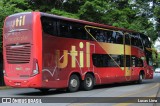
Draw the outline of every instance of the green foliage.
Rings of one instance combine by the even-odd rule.
[[[50,13],[59,15],[71,18],[81,19],[100,23],[107,24],[123,28],[125,28],[137,31],[137,32],[141,32],[147,34],[154,42],[157,38],[157,31],[160,31],[160,0],[0,0],[0,12],[1,10],[0,17],[0,35],[2,35],[2,31],[3,23],[5,19],[6,16],[16,13],[26,11],[38,11]],[[149,21],[147,21],[151,18],[155,18],[157,22],[156,25]],[[0,42],[2,42],[2,37],[0,37]],[[2,47],[1,44],[3,43],[0,43],[0,47]]]
[[[79,19],[78,15],[77,14],[73,14],[65,11],[54,9],[52,9],[50,13],[58,15],[67,17],[72,18]]]
[[[95,0],[91,1],[86,1],[84,5],[82,5],[79,11],[79,15],[80,19],[82,19],[90,21],[102,23],[106,21],[105,20],[104,18],[109,8],[108,9],[109,4],[105,1],[103,0],[97,1],[99,0]]]
[[[77,14],[78,12],[78,11],[83,4],[84,6],[85,0],[67,0],[69,1],[65,2],[61,5],[64,5],[62,6],[63,10],[65,10],[67,12]]]
[[[28,11],[32,11],[28,9],[27,7],[27,3],[26,0],[1,0],[0,3],[0,12],[1,10],[0,15],[0,36],[1,34],[0,39],[0,48],[2,48],[2,39],[3,25],[4,21],[7,16],[12,14],[21,12],[26,11],[27,11],[27,8],[28,10]]]

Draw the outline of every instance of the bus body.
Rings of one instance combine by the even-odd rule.
[[[94,85],[101,84],[115,83],[119,83],[129,81],[137,81],[141,82],[143,78],[144,79],[153,79],[153,69],[151,65],[152,54],[150,50],[151,48],[151,44],[147,36],[143,34],[132,31],[125,29],[115,27],[91,22],[67,18],[59,16],[38,12],[26,12],[12,15],[7,17],[4,24],[3,33],[3,45],[4,67],[4,74],[5,84],[9,86],[16,87],[35,88],[39,89],[48,88],[46,89],[55,88],[55,89],[62,88],[69,88],[70,91],[77,91],[81,85],[86,90],[92,89]]]

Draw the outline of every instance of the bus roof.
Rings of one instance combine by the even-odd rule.
[[[94,22],[91,22],[83,20],[71,18],[63,17],[65,16],[60,16],[53,14],[46,13],[42,12],[20,12],[22,13],[18,13],[11,15],[10,14],[7,18],[18,15],[24,14],[35,13],[39,13],[43,16],[46,16],[55,18],[69,21],[80,23],[89,25],[99,27],[110,29],[117,30],[118,31],[122,31],[130,33],[137,33],[142,34],[142,33],[134,31],[135,30],[130,30],[123,28],[121,28],[109,25],[105,24],[98,23]]]

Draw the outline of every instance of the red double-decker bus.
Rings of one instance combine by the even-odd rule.
[[[81,87],[85,90],[90,90],[96,85],[101,84],[118,83],[130,81],[141,83],[143,79],[152,79],[153,75],[152,60],[151,43],[148,37],[144,34],[129,30],[101,24],[80,20],[62,17],[62,16],[53,15],[39,12],[25,12],[8,16],[5,21],[3,31],[3,38],[4,74],[5,84],[9,86],[15,87],[34,88],[39,89],[42,91],[47,91],[50,89],[68,88],[67,89],[72,92],[77,91]]]

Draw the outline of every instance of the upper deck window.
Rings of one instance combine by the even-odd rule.
[[[60,27],[57,26],[59,30],[59,36],[65,37],[68,38],[83,39],[85,39],[83,40],[87,39],[86,34],[84,27],[84,25],[78,23],[74,23],[72,22],[59,20],[58,22],[59,26]]]
[[[130,35],[129,34],[125,34],[125,43],[126,45],[130,45],[131,44]]]
[[[116,32],[116,43],[119,44],[123,44],[123,34],[119,32]]]
[[[19,13],[12,15],[8,16],[5,21],[4,28],[4,33],[9,33],[16,32],[27,31],[32,29],[33,19],[33,14],[29,12],[25,12],[23,13]]]
[[[131,37],[131,45],[136,46],[142,49],[143,49],[143,47],[141,39],[139,36],[139,34],[132,34]]]
[[[42,26],[43,30],[43,32],[51,35],[55,35],[53,36],[57,35],[56,26],[57,22],[56,24],[57,20],[56,19],[48,17],[41,17]]]
[[[147,36],[142,34],[140,34],[140,37],[144,46],[144,47],[151,48],[151,44]]]

